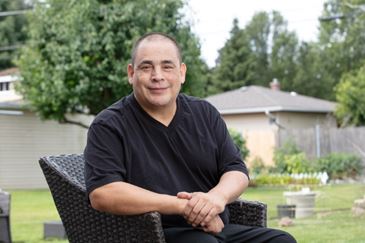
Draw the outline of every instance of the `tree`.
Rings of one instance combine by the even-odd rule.
[[[281,84],[281,89],[287,90],[289,91],[296,90],[293,85],[293,81],[296,75],[298,69],[297,64],[298,53],[299,47],[299,42],[295,32],[291,32],[287,30],[287,24],[283,17],[279,13],[274,11],[272,14],[272,44],[271,51],[269,54],[269,64],[270,75],[263,85],[267,85],[267,82],[275,78],[279,79]]]
[[[363,67],[356,71],[351,72],[343,76],[340,83],[336,86],[336,98],[338,102],[337,108],[335,113],[337,117],[341,122],[343,126],[346,125],[353,125],[358,126],[365,125],[365,64]]]
[[[23,78],[19,90],[41,118],[83,125],[67,118],[66,114],[75,113],[81,113],[94,115],[117,100],[131,92],[131,88],[127,79],[126,67],[130,60],[130,53],[133,43],[139,36],[151,31],[159,31],[171,34],[181,43],[184,61],[188,67],[187,80],[182,89],[192,95],[203,96],[205,79],[204,72],[207,67],[200,58],[200,50],[198,40],[192,33],[188,24],[184,22],[180,9],[184,4],[179,0],[140,0],[136,1],[118,0],[63,1],[55,0],[49,0],[44,3],[36,5],[34,13],[29,16],[30,31],[28,44],[21,51],[21,55],[18,63]]]
[[[14,66],[12,61],[14,58],[16,53],[15,51],[17,47],[25,41],[27,36],[26,34],[25,27],[27,24],[26,17],[23,15],[12,15],[0,17],[0,70]],[[18,10],[23,10],[31,7],[22,0],[0,0],[0,12],[8,12]]]
[[[209,93],[217,93],[221,91],[225,91],[237,88],[245,84],[245,80],[243,79],[246,75],[245,72],[247,68],[245,67],[246,63],[242,62],[238,62],[238,60],[246,60],[249,58],[250,52],[245,34],[238,26],[238,20],[234,19],[233,23],[233,27],[231,31],[231,36],[224,46],[219,52],[219,56],[217,60],[217,64],[213,71],[212,78],[212,82],[210,88]]]
[[[238,26],[238,20],[234,20],[231,32],[231,36],[223,48],[219,51],[219,55],[212,79],[214,87],[209,91],[212,93],[230,90],[246,85],[254,85],[252,84],[267,86],[273,78],[277,78],[282,81],[283,87],[290,87],[292,78],[295,74],[295,64],[296,52],[298,48],[298,41],[295,33],[287,30],[287,25],[283,18],[278,12],[275,11],[269,14],[265,12],[260,12],[254,15],[251,21],[242,30]]]
[[[231,137],[234,143],[239,149],[241,153],[242,159],[245,160],[249,155],[249,151],[246,145],[246,141],[240,132],[236,131],[235,129],[229,128],[228,130]]]
[[[365,34],[365,12],[361,6],[365,6],[365,0],[330,0],[325,3],[324,7],[323,16],[320,23],[320,32],[318,45],[321,53],[321,61],[316,62],[323,81],[329,88],[322,93],[322,98],[331,99],[335,99],[335,93],[333,87],[340,82],[342,76],[348,72],[359,69],[363,64],[365,60]]]

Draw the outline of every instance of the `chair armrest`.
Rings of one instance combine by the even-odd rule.
[[[77,185],[78,181],[67,177],[68,173],[63,173],[57,170],[59,167],[51,166],[44,160],[40,159],[40,164],[52,194],[55,204],[65,228],[68,239],[70,243],[98,243],[102,242],[115,243],[128,243],[137,242],[160,243],[165,243],[160,214],[156,212],[152,212],[140,215],[126,216],[116,215],[98,211],[92,208],[87,199],[84,185]]]
[[[230,223],[250,226],[254,226],[267,227],[267,205],[263,203],[256,201],[250,201],[239,199],[234,202],[228,205],[230,216]]]
[[[122,216],[99,212],[93,209],[89,210],[94,212],[90,214],[89,223],[94,219],[95,224],[87,225],[91,227],[90,231],[82,236],[83,242],[104,242],[109,235],[108,242],[142,242],[165,243],[164,232],[161,223],[161,215],[157,212],[151,212],[139,215],[127,216]],[[109,231],[108,235],[104,234],[104,231]],[[80,234],[79,230],[78,234]]]

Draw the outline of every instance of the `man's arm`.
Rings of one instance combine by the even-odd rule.
[[[209,222],[216,217],[216,216],[224,211],[226,205],[236,200],[242,193],[247,187],[249,182],[248,177],[243,173],[239,171],[230,171],[223,174],[220,179],[219,183],[207,193],[198,192],[190,193],[183,192],[178,194],[178,197],[181,198],[190,199],[186,206],[184,210],[184,216],[188,222],[194,226],[203,226],[209,225]]]
[[[162,214],[177,214],[182,215],[187,202],[187,200],[164,194],[159,194],[125,182],[113,182],[97,188],[90,193],[89,197],[92,207],[97,210],[115,214],[126,215],[140,214],[153,211],[159,212]]]

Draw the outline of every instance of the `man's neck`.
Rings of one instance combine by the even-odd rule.
[[[177,109],[177,106],[176,101],[172,104],[167,106],[161,107],[148,106],[148,107],[141,105],[141,106],[145,112],[146,112],[153,118],[167,127],[170,124],[174,117]]]

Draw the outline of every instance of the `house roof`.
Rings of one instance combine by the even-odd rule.
[[[20,74],[19,73],[19,69],[14,67],[13,68],[3,69],[5,70],[0,70],[0,76],[16,75]]]
[[[221,114],[231,114],[250,113],[273,112],[285,111],[292,112],[303,112],[326,113],[334,112],[336,103],[308,96],[300,95],[294,92],[286,92],[278,90],[274,90],[259,86],[247,86],[234,90],[207,97],[206,100],[216,107]]]

